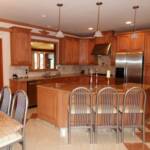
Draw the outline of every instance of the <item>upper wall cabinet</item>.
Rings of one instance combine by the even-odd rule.
[[[150,67],[150,32],[147,32],[145,35],[145,45],[144,56],[144,60],[145,64],[149,64]]]
[[[84,65],[98,64],[97,63],[95,56],[93,55],[92,54],[93,49],[95,45],[95,40],[93,39],[81,39],[80,42],[80,51],[79,55],[80,53],[79,58],[79,64]]]
[[[113,32],[103,32],[103,37],[97,38],[95,39],[95,43],[98,44],[111,43],[113,35]]]
[[[60,39],[60,43],[59,54],[59,63],[62,64],[66,65],[75,64],[79,64],[79,56],[80,40],[76,38],[68,37],[63,38],[65,39]]]
[[[31,66],[32,61],[31,56],[31,36],[30,29],[26,29],[17,27],[12,27],[11,30],[11,65],[20,66]]]
[[[144,32],[137,32],[137,38],[131,38],[131,33],[122,33],[118,35],[117,36],[117,51],[134,51],[132,50],[139,51],[144,51]]]

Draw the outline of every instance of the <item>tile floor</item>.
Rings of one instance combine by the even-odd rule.
[[[125,132],[125,143],[122,143],[116,144],[116,139],[115,132],[110,132],[110,130],[101,130],[98,135],[98,139],[97,144],[89,144],[89,138],[87,130],[75,129],[73,130],[72,135],[72,144],[67,144],[67,137],[61,137],[57,128],[50,124],[42,120],[38,119],[38,117],[36,113],[36,109],[30,109],[28,115],[28,119],[26,129],[26,150],[150,150],[150,132],[149,128],[146,128],[146,143],[142,145],[141,136],[141,135],[138,131],[134,137],[129,130]],[[13,145],[13,150],[21,150],[21,146],[18,144]]]

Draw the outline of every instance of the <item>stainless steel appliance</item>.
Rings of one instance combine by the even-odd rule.
[[[115,59],[116,67],[116,78],[117,78],[119,82],[127,82],[142,83],[143,81],[143,61],[144,57],[143,56],[143,52],[119,52],[117,53],[116,54],[116,61]]]

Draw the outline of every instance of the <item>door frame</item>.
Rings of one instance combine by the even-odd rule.
[[[3,58],[2,45],[2,39],[0,37],[0,72],[2,76],[0,76],[0,90],[3,86]]]

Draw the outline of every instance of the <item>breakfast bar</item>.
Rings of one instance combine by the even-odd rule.
[[[63,128],[67,127],[67,110],[68,106],[69,94],[74,88],[79,87],[85,87],[90,88],[89,84],[77,83],[54,83],[50,84],[46,84],[40,85],[37,87],[38,99],[38,107],[37,105],[38,116],[39,118],[45,120],[59,128]],[[119,94],[119,99],[120,103],[122,103],[124,92],[125,94],[125,91],[132,87],[141,87],[145,89],[147,94],[146,113],[146,118],[149,117],[150,111],[149,113],[149,108],[150,104],[149,103],[149,99],[148,95],[149,95],[150,86],[145,84],[128,83],[120,84],[116,85],[118,84],[107,85],[107,81],[106,83],[102,83],[97,85],[98,86],[93,86],[93,88],[91,90],[93,97],[92,95],[93,102],[95,99],[95,97],[98,90],[104,87],[109,86],[116,88]]]

